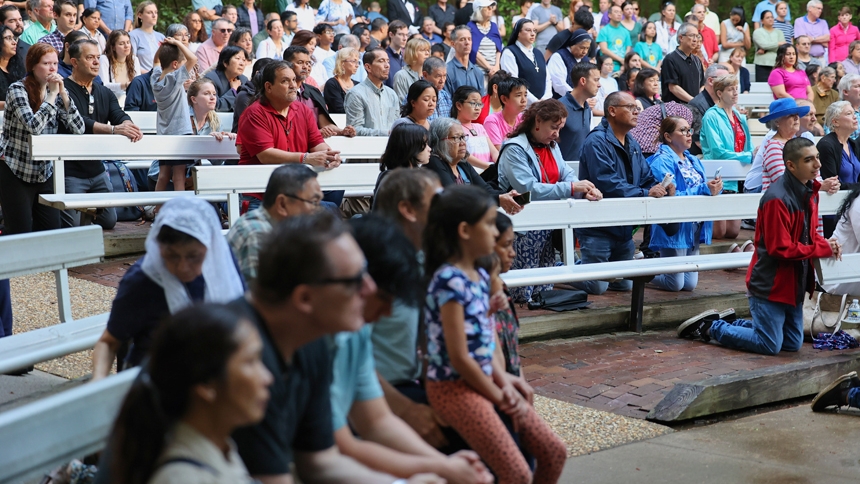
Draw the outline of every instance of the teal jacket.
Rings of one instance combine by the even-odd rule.
[[[751,138],[746,118],[735,109],[732,110],[738,117],[746,136],[745,146],[743,152],[736,152],[734,148],[734,133],[727,115],[723,109],[715,105],[707,110],[702,119],[702,125],[700,133],[700,140],[704,160],[734,160],[748,164],[752,163],[752,147]],[[724,183],[724,190],[730,190],[737,191],[737,182],[728,182]]]

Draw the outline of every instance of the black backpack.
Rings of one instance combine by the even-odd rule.
[[[110,184],[114,193],[133,192],[139,192],[136,181],[124,163],[117,161],[104,161],[105,168],[109,178]],[[116,207],[117,221],[135,221],[140,219],[144,212],[142,207]]]

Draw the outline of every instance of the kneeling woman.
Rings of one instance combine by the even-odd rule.
[[[692,131],[688,122],[684,118],[673,116],[663,119],[659,129],[660,145],[657,152],[648,161],[655,178],[662,179],[668,174],[673,175],[676,188],[676,196],[708,195],[713,196],[720,193],[723,185],[721,179],[707,180],[701,161],[689,153],[692,140]],[[650,248],[655,251],[659,251],[661,257],[673,257],[698,255],[700,243],[711,244],[713,222],[686,222],[678,224],[681,228],[673,235],[668,235],[660,225],[653,225]],[[658,275],[653,279],[652,284],[667,291],[692,291],[697,286],[698,272],[683,273]]]
[[[114,359],[124,343],[132,343],[128,353],[119,355],[121,369],[139,365],[151,345],[152,335],[161,319],[199,301],[214,302],[227,302],[243,296],[244,283],[231,251],[221,231],[221,225],[212,206],[199,198],[188,196],[174,199],[164,204],[151,228],[145,244],[146,254],[126,272],[119,286],[105,331],[95,346],[93,356],[93,381],[108,376]]]
[[[111,433],[109,467],[113,481],[129,484],[195,482],[249,484],[253,482],[230,437],[233,429],[259,422],[265,413],[272,376],[261,361],[262,341],[253,325],[223,305],[204,305],[181,310],[162,325],[153,342],[147,367],[131,388],[123,403]]]

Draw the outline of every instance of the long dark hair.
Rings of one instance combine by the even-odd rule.
[[[736,15],[740,17],[740,22],[733,25],[739,26],[743,26],[746,22],[746,17],[745,10],[743,6],[737,5],[730,10],[729,15],[729,20],[732,15]]]
[[[16,48],[16,51],[10,59],[7,65],[8,77],[12,82],[6,83],[5,79],[7,77],[3,75],[4,79],[1,82],[5,83],[3,91],[13,82],[22,79],[25,75],[24,60],[20,58]],[[4,36],[6,31],[14,33],[10,28],[4,25],[0,25],[0,40]]]
[[[116,55],[114,51],[115,44],[118,42],[119,38],[124,36],[130,38],[129,34],[123,30],[117,29],[112,31],[108,38],[106,43],[105,54],[108,60],[110,67],[110,69],[114,76],[117,76]],[[135,75],[134,51],[133,48],[125,60],[126,72],[129,80],[133,79]]]
[[[179,311],[159,326],[152,344],[149,362],[126,395],[111,433],[110,442],[112,453],[110,472],[114,481],[129,484],[145,484],[155,472],[156,463],[166,444],[169,431],[187,412],[194,386],[224,379],[228,361],[238,348],[236,333],[243,320],[225,305],[208,304],[195,306]]]
[[[435,86],[428,81],[423,79],[419,79],[412,84],[409,89],[406,97],[406,101],[401,108],[401,117],[410,116],[414,108],[412,103],[418,100],[425,90],[429,89],[433,89],[434,93],[438,94]]]
[[[459,87],[455,90],[451,101],[452,105],[450,115],[451,118],[458,119],[459,110],[457,107],[457,103],[464,103],[468,98],[471,94],[476,93],[481,94],[476,88],[468,85],[464,85]]]
[[[464,222],[471,225],[477,223],[487,212],[491,208],[496,206],[495,202],[486,191],[473,185],[451,186],[434,196],[429,209],[427,225],[424,232],[424,244],[426,276],[431,277],[439,267],[453,257],[460,255],[460,241],[458,230],[460,223]]]
[[[860,183],[851,190],[851,191],[845,198],[841,204],[836,214],[836,219],[837,225],[841,221],[843,217],[848,221],[848,213],[851,207],[854,202],[860,195]]]
[[[416,157],[425,149],[429,141],[428,131],[423,127],[419,125],[410,123],[404,123],[398,125],[391,131],[385,151],[380,160],[380,171],[391,170],[398,168],[417,168],[419,164]]]
[[[783,65],[786,51],[790,48],[795,50],[795,59],[796,59],[797,51],[794,45],[786,43],[779,46],[777,52],[775,61],[774,68],[779,68],[784,67]],[[795,61],[794,67],[796,68],[797,64],[797,61]]]
[[[183,20],[183,24],[187,27],[188,31],[191,36],[190,42],[195,43],[200,43],[204,42],[208,39],[208,35],[202,21],[202,16],[201,19],[200,27],[195,34],[191,35],[192,32],[192,26],[191,21],[192,15],[197,14],[199,18],[199,15],[196,11],[192,11],[187,14]]]

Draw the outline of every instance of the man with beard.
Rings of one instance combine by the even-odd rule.
[[[24,25],[22,17],[18,8],[13,5],[5,5],[0,8],[0,23],[10,28],[18,40],[16,50],[16,57],[20,60],[22,70],[30,45],[19,38],[24,33]]]

